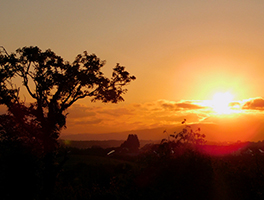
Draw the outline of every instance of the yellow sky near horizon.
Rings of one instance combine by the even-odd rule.
[[[264,2],[245,0],[238,1],[232,0],[211,1],[185,0],[159,0],[128,1],[116,0],[112,1],[102,0],[97,1],[81,0],[34,1],[2,0],[0,10],[1,25],[0,38],[0,45],[5,47],[9,52],[13,52],[18,48],[25,46],[39,46],[42,50],[51,49],[66,60],[73,61],[75,56],[85,50],[96,55],[107,63],[104,69],[105,75],[110,75],[111,70],[117,62],[125,66],[128,71],[138,78],[128,86],[128,93],[124,96],[125,102],[115,105],[95,103],[91,104],[88,99],[81,101],[70,109],[66,129],[62,134],[79,133],[102,133],[136,129],[153,128],[180,122],[184,117],[191,123],[201,122],[201,118],[207,122],[224,124],[221,116],[217,117],[209,114],[209,109],[192,109],[184,108],[173,110],[177,104],[184,102],[192,102],[212,99],[216,92],[231,92],[234,96],[234,101],[244,102],[251,102],[250,98],[264,97],[263,83],[264,65],[264,13]],[[260,107],[249,106],[246,112],[238,113],[233,127],[239,126],[239,120],[250,119],[248,124],[259,124],[256,129],[259,134],[264,134],[260,131],[264,126],[262,108],[262,102]],[[170,102],[171,107],[162,107],[162,102]]]
[[[150,102],[129,104],[123,105],[121,104],[108,106],[98,105],[89,105],[76,104],[69,109],[69,114],[67,120],[67,129],[64,130],[62,135],[65,139],[69,135],[73,134],[98,133],[115,133],[127,131],[133,131],[140,130],[139,134],[141,130],[153,130],[153,134],[147,136],[142,134],[140,139],[150,139],[155,140],[167,137],[160,131],[155,131],[156,128],[169,129],[171,133],[178,131],[184,127],[181,123],[186,118],[188,124],[195,127],[200,127],[202,131],[206,136],[208,141],[253,141],[262,141],[264,128],[264,98],[255,98],[253,99],[247,99],[243,101],[232,101],[227,112],[222,112],[222,110],[214,109],[214,105],[207,102],[211,100],[202,101],[193,100],[174,102],[176,101],[160,100]],[[123,138],[117,137],[120,139],[125,139],[127,135],[123,135]],[[107,139],[114,138],[110,135]],[[220,109],[226,109],[221,105]],[[89,132],[87,128],[89,126]]]

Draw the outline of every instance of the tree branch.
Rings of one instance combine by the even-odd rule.
[[[6,50],[3,46],[0,46],[3,50],[6,55],[9,56],[8,52]]]
[[[84,94],[80,96],[79,96],[76,98],[72,100],[66,105],[64,105],[63,109],[60,110],[63,111],[67,109],[69,107],[75,102],[80,99],[84,98],[90,94]]]
[[[28,84],[28,77],[29,75],[32,79],[36,87],[36,82],[34,81],[32,76],[29,71],[31,64],[31,60],[28,64],[26,71],[25,73],[23,69],[23,72],[22,73],[24,81],[24,84],[27,90],[32,98],[37,99],[36,95],[32,93]]]
[[[32,98],[37,99],[36,95],[32,93],[28,85],[28,79],[26,74],[23,78],[24,78],[24,84],[27,90]]]

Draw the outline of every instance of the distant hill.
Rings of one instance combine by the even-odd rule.
[[[72,147],[82,149],[90,148],[95,147],[107,148],[114,147],[118,147],[125,141],[121,140],[108,140],[100,141],[96,140],[82,141],[64,140],[60,140],[60,144],[67,147]]]
[[[184,124],[180,126],[171,126],[155,128],[150,129],[134,130],[119,132],[112,133],[94,134],[90,133],[74,134],[62,134],[60,138],[60,139],[67,140],[79,141],[96,140],[104,141],[105,140],[122,140],[122,141],[126,140],[128,135],[131,134],[135,134],[138,136],[139,140],[154,140],[152,141],[161,140],[168,137],[169,134],[173,134],[175,132],[179,132],[184,128]],[[201,128],[202,132],[203,133],[207,135],[207,131],[212,130],[212,125],[210,124],[203,124],[201,125],[192,125],[194,131],[195,130],[199,127]],[[168,131],[166,132],[168,133],[164,133],[164,130]]]
[[[165,134],[163,134],[163,132],[166,128],[164,127],[160,127],[162,128],[145,129],[141,130],[135,130],[120,132],[114,133],[94,134],[87,133],[79,134],[63,134],[61,135],[61,139],[68,140],[74,140],[78,141],[89,140],[122,140],[122,141],[126,140],[128,135],[131,134],[135,134],[138,136],[139,140],[160,140],[167,137],[167,135]]]
[[[100,147],[105,149],[107,148],[116,147],[120,147],[120,145],[125,141],[123,140],[105,140],[101,141],[97,140],[79,141],[67,140],[61,140],[59,141],[62,146],[78,148],[80,149],[93,148]],[[142,147],[147,144],[152,144],[161,142],[158,140],[159,141],[145,140],[140,140],[140,147]]]
[[[122,140],[122,141],[126,140],[129,134],[136,134],[139,140],[150,140],[154,141],[161,140],[169,137],[167,136],[176,132],[180,132],[186,126],[182,125],[171,126],[148,129],[136,130],[125,131],[121,132],[117,132],[98,134],[85,133],[81,134],[61,134],[60,139],[77,141],[98,140],[102,141],[107,140]],[[202,124],[192,124],[191,126],[194,131],[199,128],[201,129],[201,133],[206,135],[206,140],[213,142],[221,142],[254,141],[263,141],[262,130],[257,130],[250,128],[245,128],[241,125],[234,128],[234,127],[229,124],[220,125],[209,123],[204,123]],[[163,131],[166,130],[166,133]]]

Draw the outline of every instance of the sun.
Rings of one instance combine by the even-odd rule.
[[[218,114],[228,114],[232,113],[233,110],[232,109],[230,106],[230,104],[233,100],[234,99],[234,95],[229,92],[218,92],[214,94],[212,100],[210,100],[210,103],[213,110]]]

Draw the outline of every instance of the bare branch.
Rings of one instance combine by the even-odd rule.
[[[8,52],[6,50],[3,46],[0,46],[0,48],[2,48],[4,53],[8,56],[9,56]],[[0,50],[0,52],[1,52],[1,51]]]
[[[77,97],[73,99],[67,104],[64,105],[63,110],[61,107],[61,111],[64,111],[65,110],[78,100],[84,98],[90,94],[84,94],[82,95]]]
[[[29,88],[27,75],[26,75],[22,78],[24,78],[24,84],[27,90],[32,98],[37,99],[36,95],[31,92],[30,88]]]

